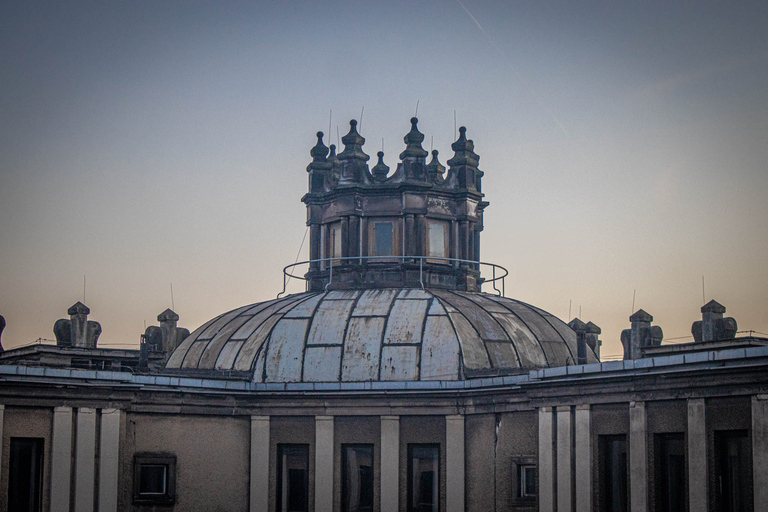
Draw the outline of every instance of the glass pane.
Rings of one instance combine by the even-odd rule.
[[[536,483],[535,466],[531,465],[522,465],[520,468],[520,484],[519,497],[531,497],[536,495],[536,490],[535,485]]]
[[[343,446],[343,462],[342,507],[345,512],[369,512],[373,510],[373,491],[374,487],[373,476],[373,445],[359,445],[357,446]]]
[[[37,438],[10,438],[10,464],[8,504],[8,511],[35,512],[41,510],[43,455],[43,439]]]
[[[375,256],[390,256],[394,254],[394,248],[393,244],[394,238],[394,226],[392,222],[375,222]]]
[[[308,445],[278,445],[278,473],[279,477],[278,484],[278,509],[282,512],[303,512],[308,510]]]
[[[439,503],[439,445],[409,445],[409,473],[410,477],[409,484],[409,510],[417,512],[437,512]]]
[[[167,473],[167,465],[153,465],[145,464],[140,467],[139,492],[141,494],[148,494],[161,495],[166,493]]]
[[[429,231],[428,236],[429,245],[428,256],[441,258],[443,257],[447,257],[446,250],[446,238],[447,225],[442,222],[429,221]]]

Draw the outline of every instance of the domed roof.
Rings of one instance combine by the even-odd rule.
[[[300,293],[270,301],[245,306],[223,314],[202,325],[180,344],[167,362],[167,369],[193,373],[208,372],[247,373],[256,382],[337,382],[438,380],[449,381],[489,375],[516,373],[536,368],[575,365],[577,350],[576,333],[559,319],[540,309],[519,301],[485,293],[397,288]],[[588,348],[588,362],[598,362],[594,353]]]

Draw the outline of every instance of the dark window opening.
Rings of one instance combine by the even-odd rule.
[[[37,512],[41,511],[42,493],[43,455],[44,438],[10,438],[10,453],[8,503],[8,512]]]
[[[439,512],[439,445],[433,444],[413,444],[408,446],[408,512]]]
[[[686,499],[686,482],[685,445],[684,434],[680,433],[655,435],[655,480],[656,490],[655,497],[657,512],[674,512],[687,510]]]
[[[134,503],[141,505],[168,505],[175,503],[175,479],[176,457],[172,455],[159,453],[139,453],[134,456]]]
[[[375,222],[375,256],[390,256],[394,255],[394,226],[393,222]]]
[[[606,435],[598,437],[598,452],[600,500],[600,510],[607,512],[626,512],[628,508],[628,490],[627,446],[626,435]]]
[[[309,494],[309,483],[308,479],[309,469],[309,446],[304,444],[279,444],[278,449],[278,481],[277,496],[278,512],[308,512]]]
[[[373,455],[373,445],[342,445],[342,511],[347,512],[372,512],[373,508],[374,494]]]
[[[735,430],[733,431],[718,431],[714,432],[715,452],[715,490],[717,510],[723,512],[739,512],[751,510],[750,498],[751,494],[748,463],[749,455],[749,438],[746,430]]]
[[[518,498],[533,498],[537,495],[536,488],[536,469],[535,465],[529,464],[524,464],[522,465],[518,465]]]

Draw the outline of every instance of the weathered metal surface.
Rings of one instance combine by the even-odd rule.
[[[446,311],[437,299],[433,299],[432,303],[429,308],[428,315],[447,315]]]
[[[342,369],[342,381],[363,381],[376,380],[379,372],[379,362],[382,330],[386,319],[378,317],[359,318],[353,317],[350,321],[345,342]]]
[[[303,342],[308,320],[290,319],[283,319],[273,329],[269,339],[265,363],[267,382],[295,382],[301,380],[302,372]]]
[[[280,306],[277,304],[273,304],[266,308],[265,308],[253,316],[233,334],[232,339],[248,339],[259,326],[267,319],[276,313]]]
[[[418,347],[414,346],[384,346],[382,349],[382,356],[380,380],[387,381],[393,380],[400,381],[418,380]]]
[[[251,370],[254,359],[276,323],[282,318],[278,315],[272,315],[265,320],[251,335],[244,343],[235,361],[234,369],[244,371]]]
[[[507,340],[509,339],[506,333],[501,327],[491,316],[491,315],[474,302],[469,300],[454,293],[441,291],[435,291],[435,295],[439,297],[443,303],[449,303],[466,317],[478,333],[483,340]]]
[[[363,291],[352,313],[352,317],[365,316],[386,316],[389,312],[392,301],[397,294],[397,290],[389,289],[376,289]]]
[[[338,381],[341,355],[341,347],[308,347],[304,355],[303,372],[303,381],[314,382],[321,382]]]
[[[486,369],[491,367],[483,341],[467,319],[459,313],[450,313],[450,317],[454,325],[461,348],[462,357],[465,367],[472,370]]]
[[[424,318],[428,304],[428,300],[413,300],[397,299],[394,304],[390,315],[389,316],[384,337],[384,343],[421,343],[421,338]]]
[[[212,319],[201,326],[188,336],[182,342],[173,352],[166,365],[167,368],[179,368],[181,365],[187,352],[192,345],[203,331],[207,329],[210,325],[216,321],[219,317]]]
[[[285,318],[307,318],[311,317],[315,310],[319,301],[323,298],[323,294],[318,294],[306,300],[293,307],[285,314]]]
[[[266,351],[262,346],[262,350],[258,354],[254,367],[253,380],[256,382],[264,382],[264,378],[265,356]]]
[[[492,363],[495,368],[515,368],[520,366],[515,350],[511,342],[507,341],[495,342],[497,341],[486,341],[486,347]]]
[[[459,344],[449,318],[445,316],[427,316],[421,348],[421,359],[420,380],[459,380]]]
[[[210,339],[214,337],[223,326],[246,310],[253,307],[253,305],[249,305],[234,310],[222,315],[205,330],[197,339]]]
[[[417,289],[402,289],[398,295],[398,299],[431,299],[431,294],[425,290]]]
[[[360,292],[355,290],[336,290],[325,293],[325,300],[354,300]]]
[[[506,313],[493,314],[494,318],[499,322],[514,342],[522,367],[527,368],[538,368],[547,366],[547,361],[542,348],[533,334],[518,317],[505,310]]]
[[[197,366],[201,369],[210,369],[214,367],[223,346],[232,336],[233,332],[235,331],[251,318],[248,316],[238,316],[233,319],[222,327],[214,337],[207,344],[201,356]]]
[[[352,300],[331,300],[325,299],[319,305],[315,312],[307,339],[307,345],[322,344],[342,344],[344,335],[350,312],[354,303]]]
[[[197,368],[199,361],[200,357],[208,343],[208,340],[200,340],[195,342],[194,342],[186,354],[184,360],[182,364],[182,368]]]
[[[221,370],[231,370],[237,354],[244,342],[242,341],[230,341],[223,347],[215,363],[215,368]]]

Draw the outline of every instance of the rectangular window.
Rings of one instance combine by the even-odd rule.
[[[139,453],[134,456],[134,504],[145,505],[166,505],[175,503],[175,477],[176,457],[170,454],[158,453]]]
[[[536,469],[535,465],[529,464],[525,464],[521,465],[518,465],[518,498],[532,498],[536,496]]]
[[[12,437],[10,441],[8,508],[9,512],[37,512],[41,511],[42,491],[43,459],[43,448],[44,438],[18,438]]]
[[[400,254],[400,250],[399,230],[397,221],[393,219],[383,219],[370,219],[368,223],[368,239],[369,237],[368,248],[369,256],[396,256]],[[386,258],[381,261],[393,261],[393,258]]]
[[[751,483],[749,479],[750,468],[748,468],[749,450],[749,438],[746,430],[735,430],[731,431],[718,431],[714,432],[715,450],[716,502],[718,506],[717,510],[724,512],[740,512],[752,509],[749,498],[751,494]]]
[[[428,256],[436,258],[447,258],[449,255],[449,223],[445,221],[429,220],[428,223]]]
[[[341,222],[335,222],[328,225],[328,238],[327,257],[332,258],[342,257],[342,235]],[[331,264],[338,265],[341,260],[331,260]]]
[[[673,512],[681,510],[687,510],[685,489],[686,485],[685,447],[684,434],[680,433],[671,434],[655,434],[655,459],[656,511],[661,512]]]
[[[309,446],[305,444],[278,444],[278,471],[277,494],[278,512],[308,512],[309,494]]]
[[[626,512],[628,508],[628,487],[627,448],[626,435],[604,435],[598,437],[598,462],[600,497],[600,510],[607,512]]]
[[[409,444],[408,449],[408,512],[439,512],[439,463],[440,447],[436,444]]]
[[[374,490],[373,463],[373,445],[346,445],[342,446],[342,511],[347,512],[373,512]]]

